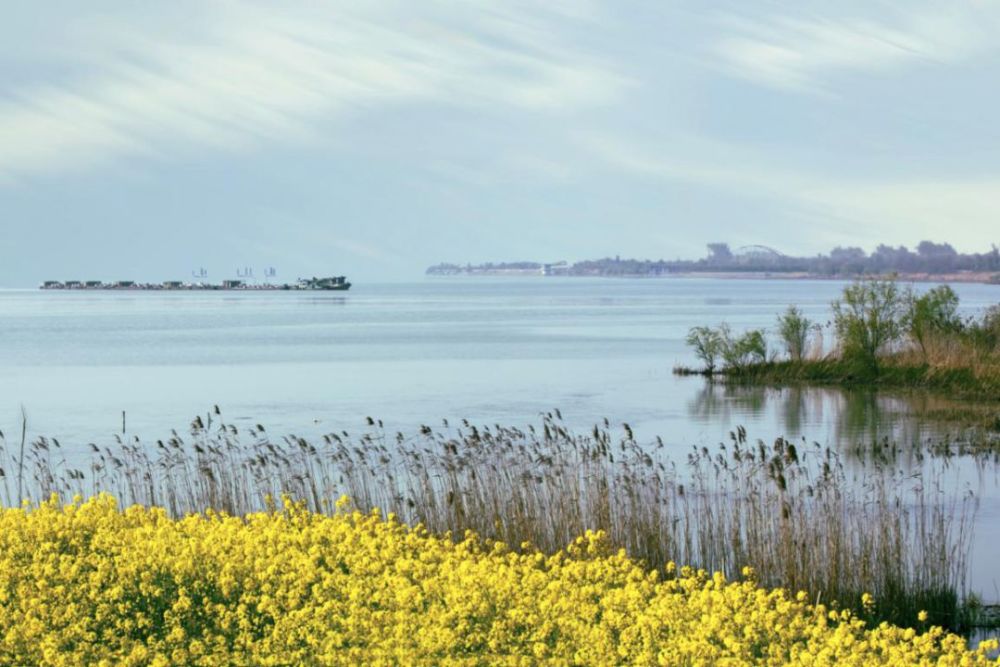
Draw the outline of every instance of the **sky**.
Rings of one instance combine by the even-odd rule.
[[[44,279],[184,279],[203,266],[213,280],[235,277],[238,267],[276,268],[278,279],[345,274],[357,281],[416,280],[431,263],[517,260],[570,261],[614,255],[654,259],[700,258],[708,241],[768,245],[788,254],[817,254],[838,245],[910,245],[925,239],[950,242],[960,251],[982,251],[1000,237],[1000,2],[763,2],[437,1],[291,2],[50,0],[7,4],[0,27],[0,286],[31,286]]]

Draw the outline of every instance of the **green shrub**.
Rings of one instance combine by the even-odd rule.
[[[813,326],[813,322],[804,316],[796,306],[789,306],[785,313],[778,316],[778,333],[791,361],[801,361],[804,357],[809,334]]]
[[[1000,350],[1000,303],[987,309],[981,319],[967,321],[963,332],[965,338],[979,354],[989,355]]]
[[[709,373],[714,371],[717,360],[722,353],[724,344],[722,336],[719,331],[705,326],[698,326],[690,329],[685,340],[688,346],[692,347],[697,358],[705,364],[705,370]]]
[[[722,357],[727,370],[741,370],[753,364],[765,363],[767,357],[767,345],[763,330],[757,329],[746,331],[738,336],[734,336],[727,325],[723,324],[720,328],[720,336],[722,340]]]
[[[927,347],[930,340],[958,332],[963,325],[957,313],[959,298],[949,285],[940,285],[919,296],[910,295],[908,311],[905,318],[905,325],[909,338],[920,350],[925,360],[927,359]]]
[[[833,302],[834,325],[842,352],[846,359],[857,362],[873,374],[877,375],[879,371],[879,356],[888,351],[903,338],[907,313],[907,305],[910,301],[909,290],[900,290],[894,276],[889,278],[871,278],[859,280],[844,288],[841,298]]]

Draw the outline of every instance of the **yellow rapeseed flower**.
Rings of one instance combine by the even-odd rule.
[[[998,644],[990,640],[969,651],[963,639],[934,626],[922,632],[882,624],[872,629],[849,613],[809,604],[806,595],[759,588],[750,570],[737,583],[701,570],[668,566],[665,578],[645,570],[599,532],[588,532],[556,555],[514,550],[467,535],[452,540],[354,509],[346,497],[337,503],[334,516],[313,515],[291,501],[269,505],[273,510],[236,518],[213,512],[172,520],[162,509],[118,508],[112,497],[102,496],[64,506],[55,502],[0,511],[0,665],[202,665],[607,665],[987,665]]]

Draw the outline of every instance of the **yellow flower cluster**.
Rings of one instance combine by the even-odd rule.
[[[934,628],[921,633],[885,625],[870,629],[850,615],[807,604],[805,597],[761,589],[750,580],[737,582],[686,569],[660,576],[610,548],[602,534],[588,533],[558,555],[522,554],[468,535],[460,542],[340,507],[333,517],[316,514],[287,503],[283,510],[232,518],[211,513],[173,521],[161,509],[128,508],[121,512],[112,498],[103,496],[65,506],[50,502],[35,508],[3,510],[0,516],[0,665],[615,665],[997,665],[986,656],[996,642],[968,651],[963,639]]]

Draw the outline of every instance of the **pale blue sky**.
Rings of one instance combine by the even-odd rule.
[[[183,278],[202,265],[215,280],[234,275],[235,266],[278,267],[280,278],[343,272],[358,280],[404,279],[439,261],[574,260],[613,254],[653,258],[698,257],[708,241],[769,244],[785,252],[811,254],[839,245],[949,241],[961,250],[983,250],[1000,237],[1000,3],[764,2],[499,2],[116,2],[46,1],[5,5],[0,30],[0,285],[31,285],[44,278]]]

